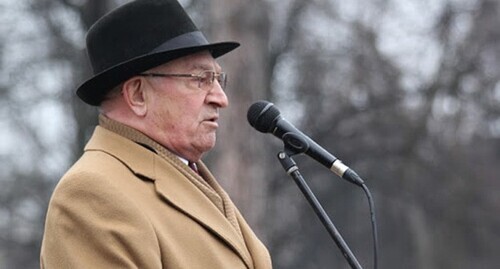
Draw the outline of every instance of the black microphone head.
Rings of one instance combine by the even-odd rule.
[[[271,102],[261,100],[256,102],[249,107],[247,114],[247,119],[251,126],[252,126],[259,131],[265,133],[271,132],[275,125],[275,119],[280,116],[280,112]]]

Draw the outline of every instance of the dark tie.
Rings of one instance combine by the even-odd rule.
[[[196,173],[199,174],[196,164],[192,162],[188,162],[188,166]]]

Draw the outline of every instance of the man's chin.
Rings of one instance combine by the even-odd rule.
[[[216,142],[216,136],[214,131],[213,133],[209,134],[207,134],[203,137],[196,141],[197,147],[201,152],[205,153],[211,150],[215,146]]]

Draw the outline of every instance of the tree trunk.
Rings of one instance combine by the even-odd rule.
[[[270,23],[268,16],[266,5],[263,1],[225,0],[213,0],[211,4],[211,41],[233,40],[241,43],[241,47],[225,56],[220,61],[223,68],[230,76],[226,93],[230,102],[229,107],[222,112],[221,127],[218,133],[218,140],[216,148],[208,159],[214,172],[220,180],[248,221],[258,231],[257,223],[264,207],[265,203],[266,182],[269,178],[266,172],[266,160],[259,157],[266,147],[261,144],[257,134],[247,122],[246,115],[248,107],[256,100],[266,98],[266,89],[270,86],[265,84],[269,76],[267,61],[268,44]]]

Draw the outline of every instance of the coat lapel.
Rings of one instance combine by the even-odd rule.
[[[247,249],[243,238],[230,223],[226,217],[187,177],[190,173],[183,173],[181,168],[174,163],[169,162],[153,152],[126,138],[98,126],[95,131],[85,150],[98,150],[107,152],[123,162],[128,167],[138,176],[145,177],[153,181],[156,187],[156,191],[167,202],[217,236],[235,252],[236,252],[249,268],[253,268],[253,262]]]
[[[196,187],[188,179],[182,180],[185,176],[172,166],[160,164],[155,168],[157,173],[155,183],[158,193],[161,195],[180,211],[186,214],[223,240],[227,244],[244,260],[248,268],[253,268],[252,264],[252,260],[249,255],[245,244],[241,235],[235,229],[221,211]],[[161,158],[158,162],[165,162]]]

